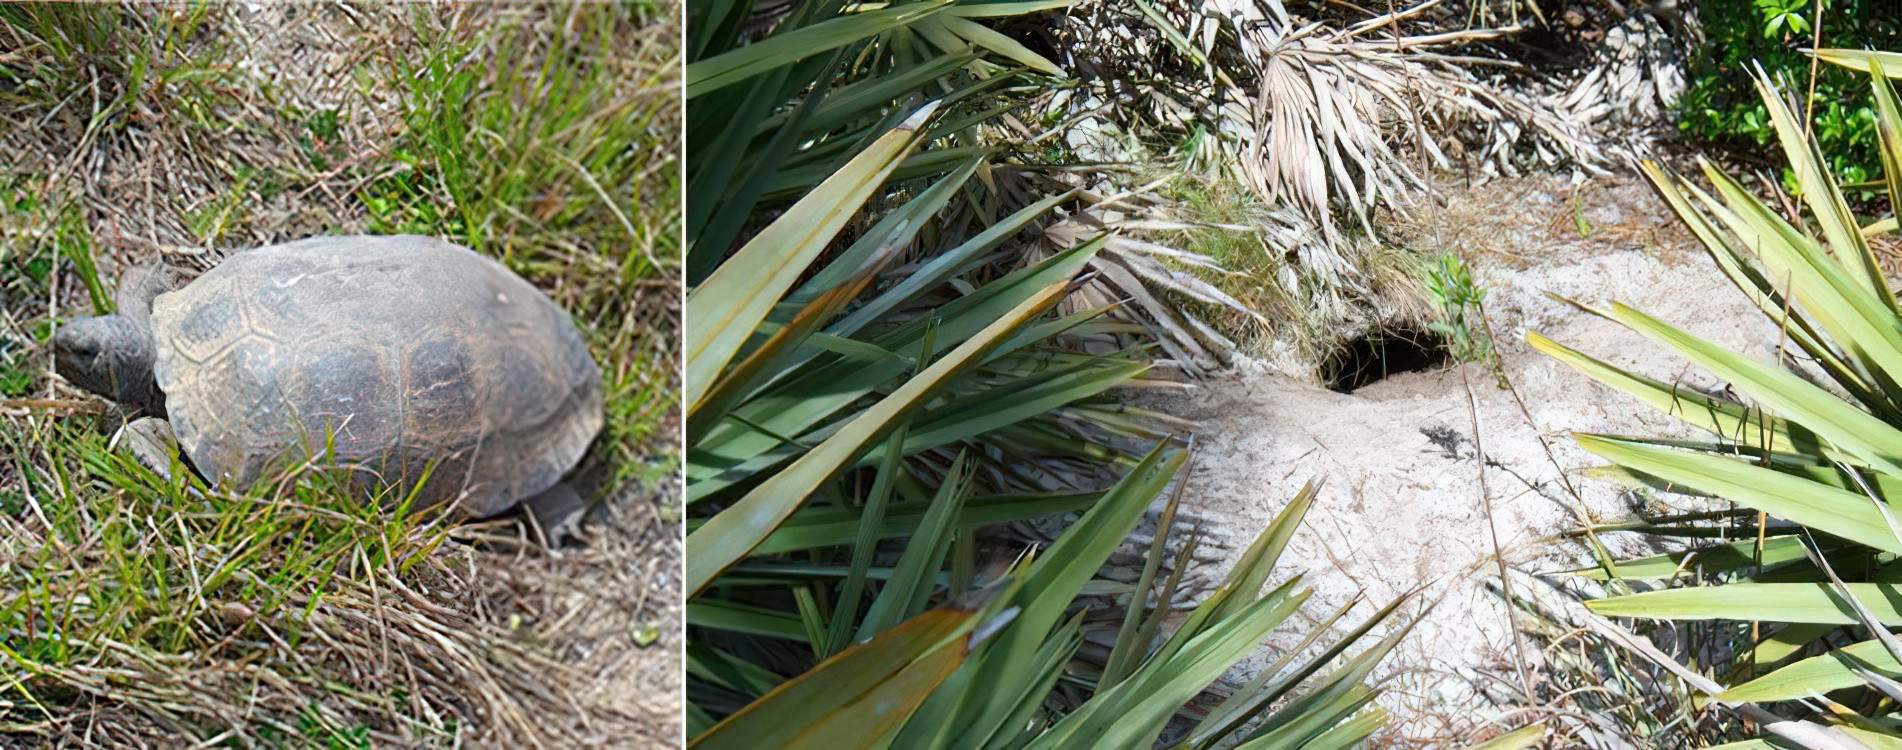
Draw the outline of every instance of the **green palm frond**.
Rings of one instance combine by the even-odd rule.
[[[1744,357],[1622,304],[1599,312],[1724,379],[1734,397],[1691,392],[1606,364],[1534,333],[1529,343],[1574,368],[1712,434],[1708,442],[1579,434],[1579,445],[1614,465],[1603,475],[1735,503],[1787,523],[1776,529],[1735,528],[1751,541],[1709,544],[1681,552],[1616,562],[1615,590],[1630,591],[1630,583],[1686,582],[1688,586],[1620,594],[1586,602],[1599,614],[1677,621],[1712,620],[1737,623],[1730,646],[1739,656],[1717,701],[1739,703],[1802,701],[1832,693],[1831,712],[1812,712],[1811,719],[1865,742],[1902,743],[1893,704],[1901,643],[1889,631],[1902,623],[1893,603],[1902,525],[1891,504],[1902,497],[1902,315],[1868,239],[1890,229],[1856,214],[1827,170],[1822,156],[1779,87],[1759,71],[1758,84],[1808,211],[1805,218],[1782,216],[1714,165],[1704,165],[1709,191],[1656,165],[1646,164],[1647,176],[1729,277],[1778,328],[1784,361],[1772,364]],[[1883,67],[1893,55],[1824,49],[1818,56],[1868,73],[1880,117],[1892,208],[1902,204],[1902,117]],[[1746,623],[1778,624],[1755,642]],[[1671,533],[1689,538],[1711,529],[1694,525]]]

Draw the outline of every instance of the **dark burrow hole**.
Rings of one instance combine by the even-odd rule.
[[[1449,355],[1440,336],[1422,327],[1404,325],[1377,329],[1344,345],[1322,363],[1321,374],[1327,387],[1337,392],[1350,393],[1394,374],[1435,369],[1449,362]]]

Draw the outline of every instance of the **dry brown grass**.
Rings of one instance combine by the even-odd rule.
[[[465,8],[324,5],[0,7],[0,698],[0,746],[174,746],[183,739],[242,746],[615,746],[673,742],[680,732],[679,487],[674,343],[678,326],[677,8],[669,5]],[[583,468],[602,496],[577,546],[551,552],[529,543],[515,520],[453,526],[438,519],[390,520],[361,515],[316,477],[292,477],[249,494],[184,492],[153,483],[106,452],[103,437],[119,419],[53,376],[42,341],[61,318],[89,313],[124,268],[155,259],[202,270],[230,251],[319,233],[435,233],[503,258],[582,320],[608,381],[610,423]],[[573,72],[565,82],[540,77],[545,70]]]

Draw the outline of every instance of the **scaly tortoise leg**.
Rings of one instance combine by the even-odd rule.
[[[168,422],[155,417],[143,417],[125,424],[109,441],[109,450],[123,451],[167,480],[173,479],[172,468],[179,451],[176,439]]]

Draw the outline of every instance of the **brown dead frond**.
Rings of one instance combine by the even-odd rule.
[[[1397,195],[1424,188],[1423,178],[1435,170],[1515,176],[1529,165],[1596,172],[1630,153],[1613,131],[1636,120],[1651,122],[1680,85],[1656,21],[1636,20],[1619,27],[1590,52],[1594,62],[1576,70],[1545,75],[1491,50],[1522,31],[1520,27],[1473,28],[1455,23],[1464,17],[1431,0],[1356,19],[1298,17],[1277,1],[1205,3],[1152,2],[1096,5],[1061,30],[1089,49],[1101,83],[1065,101],[1072,109],[1093,111],[1074,140],[1113,159],[1119,150],[1101,141],[1169,134],[1188,138],[1182,155],[1190,171],[1214,170],[1256,190],[1265,202],[1296,207],[1318,225],[1329,244],[1342,240],[1341,216],[1369,233],[1374,209],[1394,206]]]

